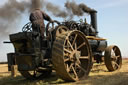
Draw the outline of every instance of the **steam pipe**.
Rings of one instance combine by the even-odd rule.
[[[90,12],[91,20],[91,24],[95,30],[96,32],[96,36],[98,34],[97,23],[97,11],[92,11]]]

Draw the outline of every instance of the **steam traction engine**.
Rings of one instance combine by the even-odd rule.
[[[70,81],[76,81],[82,79],[84,79],[89,73],[94,62],[99,63],[104,61],[106,66],[109,71],[113,71],[117,70],[121,67],[122,61],[120,50],[116,45],[107,46],[107,42],[106,39],[104,39],[98,36],[97,25],[96,15],[97,11],[93,11],[89,13],[91,17],[91,24],[87,24],[86,22],[82,22],[82,21],[78,23],[74,21],[66,21],[61,23],[57,21],[51,22],[48,23],[46,27],[46,36],[42,39],[40,35],[40,32],[34,32],[31,28],[31,23],[26,24],[23,28],[22,30],[23,32],[16,33],[14,34],[10,34],[10,40],[13,45],[14,45],[15,51],[14,53],[7,53],[9,69],[11,72],[11,67],[12,65],[16,65],[18,66],[18,70],[25,78],[30,79],[36,79],[41,77],[42,76],[50,75],[53,69],[56,71],[57,75],[59,75],[62,79]],[[58,25],[54,26],[55,22]]]

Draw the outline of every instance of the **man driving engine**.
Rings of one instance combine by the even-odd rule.
[[[32,25],[32,27],[33,31],[38,32],[40,32],[43,39],[44,36],[44,34],[45,28],[44,19],[48,21],[52,22],[52,19],[44,12],[39,9],[35,9],[30,15],[29,20],[31,21]]]

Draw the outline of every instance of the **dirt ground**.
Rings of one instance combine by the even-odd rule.
[[[77,82],[66,82],[61,79],[54,73],[50,76],[49,77],[38,80],[33,81],[27,80],[20,75],[19,73],[17,77],[14,77],[16,78],[11,77],[11,73],[9,72],[8,71],[7,66],[8,68],[7,64],[1,64],[0,67],[0,85],[54,85],[52,84],[57,85],[55,84],[60,85],[128,85],[128,59],[124,59],[123,62],[122,68],[120,70],[112,72],[108,72],[104,64],[95,64],[89,75],[89,77],[84,80],[81,80]]]

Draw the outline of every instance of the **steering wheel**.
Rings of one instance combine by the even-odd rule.
[[[59,25],[60,25],[60,22],[59,22],[55,20],[51,22],[48,22],[47,26],[46,24],[46,35],[47,37],[49,32],[48,31],[50,24],[52,24],[52,29],[55,29],[55,25],[54,27],[55,23]]]
[[[25,32],[31,32],[32,30],[32,24],[33,23],[29,22],[23,26],[22,31]]]

